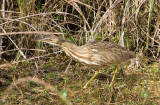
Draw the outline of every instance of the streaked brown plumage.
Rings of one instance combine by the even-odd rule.
[[[62,38],[56,36],[52,36],[47,38],[42,39],[38,40],[44,42],[51,44],[57,44],[61,46],[64,50],[67,55],[80,62],[88,65],[93,66],[99,67],[104,66],[118,65],[123,62],[135,57],[136,55],[131,51],[129,51],[122,47],[114,43],[108,41],[104,41],[90,42],[82,46],[78,46],[74,44],[62,39]],[[98,73],[96,73],[91,79],[93,80],[95,78]],[[85,86],[86,89],[86,87],[89,83],[88,82]],[[91,82],[91,81],[92,80],[88,81]]]

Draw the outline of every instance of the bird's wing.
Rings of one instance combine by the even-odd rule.
[[[96,42],[91,42],[86,44],[91,51],[92,49],[93,53],[94,51],[97,52],[109,52],[115,49],[123,50],[127,50],[125,48],[112,42],[106,41],[98,41]]]
[[[101,59],[98,60],[101,62],[101,65],[107,66],[120,64],[120,63],[125,61],[136,56],[135,55],[133,52],[127,50],[123,47],[121,47],[121,46],[111,42],[105,41],[100,41],[98,42],[91,42],[87,44],[87,45],[91,52],[92,51],[94,53],[99,55]]]

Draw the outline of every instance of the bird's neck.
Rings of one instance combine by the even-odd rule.
[[[75,51],[79,49],[80,47],[74,44],[64,40],[63,42],[62,40],[61,46],[64,48],[69,49]]]
[[[64,48],[62,49],[69,49],[75,51],[77,51],[80,47],[68,41],[63,39],[63,38],[58,37],[56,42],[53,42],[53,43],[61,46],[62,47]]]
[[[55,43],[63,46],[63,44],[69,42],[61,38],[58,38],[58,41]]]

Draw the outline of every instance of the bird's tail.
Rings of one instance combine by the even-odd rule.
[[[131,59],[136,57],[136,54],[133,52],[132,51],[128,51],[126,55],[124,56],[128,58],[126,59]]]

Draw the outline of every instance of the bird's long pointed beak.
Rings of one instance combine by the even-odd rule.
[[[31,41],[39,41],[51,44],[53,44],[53,43],[51,39],[52,38],[47,37],[49,38],[44,38],[34,39]]]
[[[62,39],[61,38],[54,35],[52,35],[52,36],[44,38],[36,39],[32,40],[35,41],[39,41],[47,43],[53,45],[61,45],[62,41]]]
[[[45,41],[51,39],[49,38],[40,38],[36,39],[32,39],[32,41]]]
[[[39,41],[47,43],[53,45],[59,46],[60,45],[56,42],[59,40],[57,37],[51,38],[53,37],[49,37],[45,38],[33,39],[33,41]]]

